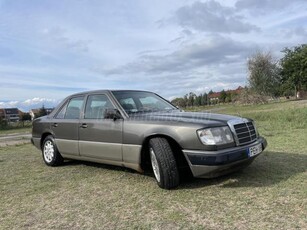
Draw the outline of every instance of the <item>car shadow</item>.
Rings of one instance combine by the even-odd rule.
[[[177,189],[188,189],[204,187],[209,186],[218,186],[226,188],[245,187],[268,187],[278,183],[284,181],[297,174],[305,172],[307,167],[307,155],[301,154],[280,152],[267,151],[254,160],[254,162],[246,168],[230,174],[216,178],[210,179],[202,179],[194,178],[190,180],[185,180]]]
[[[307,155],[302,154],[267,151],[255,159],[253,163],[246,168],[230,174],[216,178],[208,179],[204,179],[194,178],[187,174],[181,178],[181,185],[175,189],[192,189],[210,186],[218,186],[226,188],[245,187],[266,187],[271,186],[287,179],[297,174],[305,172],[307,167]],[[123,167],[84,161],[70,160],[64,162],[62,166],[68,167],[70,166],[83,165],[110,170],[114,170],[134,174],[138,174],[142,176],[154,178],[153,172],[147,171],[143,174],[140,174],[133,170]]]

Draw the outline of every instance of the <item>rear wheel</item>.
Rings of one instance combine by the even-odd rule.
[[[59,152],[56,146],[53,136],[50,135],[46,137],[43,143],[42,150],[43,159],[46,165],[51,166],[57,166],[63,163],[63,158]]]
[[[153,171],[157,182],[160,188],[169,189],[179,186],[179,173],[175,158],[172,150],[167,139],[158,137],[156,138],[152,138],[149,142],[149,149],[150,159]]]

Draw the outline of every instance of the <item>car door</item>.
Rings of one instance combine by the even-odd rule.
[[[94,94],[87,97],[87,101],[85,106],[84,115],[80,121],[79,136],[79,145],[80,155],[86,157],[115,161],[122,161],[122,131],[123,119],[118,119],[114,120],[105,116],[106,109],[110,109],[115,108],[108,96],[105,94]]]
[[[78,156],[79,154],[78,137],[79,139],[79,121],[84,102],[85,96],[79,96],[73,97],[69,99],[55,116],[51,123],[51,127],[56,143],[58,149],[61,154],[66,155],[74,155]]]

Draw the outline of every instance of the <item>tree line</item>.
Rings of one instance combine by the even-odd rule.
[[[210,90],[209,93],[205,93],[197,95],[195,93],[191,92],[187,94],[182,97],[178,97],[172,100],[171,102],[175,105],[182,108],[197,106],[201,106],[212,105],[219,103],[228,103],[233,101],[238,95],[239,94],[233,91],[228,91],[222,90],[217,97],[212,97],[212,96],[217,93]]]
[[[286,47],[281,52],[283,53],[283,57],[279,60],[273,56],[271,52],[258,51],[249,57],[247,63],[248,74],[247,78],[248,84],[243,91],[244,96],[255,97],[257,101],[262,102],[264,97],[277,98],[283,96],[288,97],[293,96],[298,98],[307,91],[307,43],[290,48]],[[240,95],[231,91],[222,90],[219,94],[219,98],[213,98],[209,96],[215,93],[211,90],[209,93],[205,93],[198,95],[192,92],[180,97],[173,99],[172,103],[180,107],[201,106],[215,104],[220,102],[225,103],[235,101]]]

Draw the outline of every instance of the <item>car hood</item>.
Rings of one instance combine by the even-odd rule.
[[[240,117],[228,115],[212,113],[202,112],[191,112],[175,111],[172,111],[168,112],[160,112],[144,113],[131,115],[130,118],[136,120],[154,121],[169,122],[177,122],[192,123],[205,125],[210,126],[220,126],[227,125],[227,122],[231,120],[236,120],[241,119]],[[244,122],[243,119],[242,122]]]

